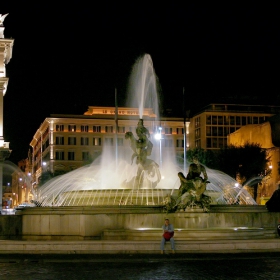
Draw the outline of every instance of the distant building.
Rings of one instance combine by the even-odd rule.
[[[201,111],[193,115],[190,120],[189,131],[189,145],[190,149],[197,148],[201,148],[207,150],[212,150],[214,151],[227,146],[227,136],[239,129],[243,126],[251,124],[260,124],[265,122],[273,115],[280,113],[280,106],[251,105],[231,104],[209,104],[209,105],[201,109]]]
[[[3,199],[2,197],[3,203],[2,201],[3,208],[12,208],[13,204],[12,197],[13,197],[12,194],[12,189],[10,185],[8,186],[3,186]]]
[[[33,199],[32,188],[32,164],[31,151],[29,150],[27,159],[23,159],[17,163],[19,164],[18,165],[19,169],[13,172],[12,175],[11,191],[12,197],[12,206],[14,207],[25,202],[29,202]]]
[[[129,144],[124,137],[127,131],[135,132],[139,116],[138,109],[132,108],[118,108],[117,115],[114,107],[105,107],[89,106],[88,111],[81,115],[52,115],[44,120],[34,135],[30,145],[32,148],[32,166],[33,184],[38,184],[43,173],[47,171],[53,174],[58,173],[64,173],[78,168],[96,159],[101,153],[104,145],[109,145],[113,146],[117,144],[119,149],[121,149]],[[158,120],[151,109],[145,109],[143,118],[145,127],[147,127],[152,137],[162,128],[162,146],[164,149],[175,148],[177,155],[182,158],[185,150],[197,148],[216,151],[228,145],[228,136],[237,131],[242,127],[253,125],[260,125],[265,123],[273,116],[280,113],[280,106],[245,105],[239,104],[210,104],[186,120],[181,117],[161,117]],[[186,137],[184,137],[184,122],[185,126]],[[242,136],[244,140],[247,137]]]
[[[260,144],[261,147],[267,150],[270,161],[267,168],[271,169],[270,177],[266,178],[264,173],[264,179],[262,183],[258,188],[258,195],[259,203],[261,203],[261,199],[266,200],[273,194],[273,192],[277,189],[280,182],[279,168],[280,166],[280,114],[271,117],[265,122],[261,124],[252,124],[244,126],[228,136],[228,143],[234,145],[243,145],[247,142]]]
[[[81,115],[52,115],[44,120],[33,137],[30,145],[32,148],[32,173],[37,184],[39,182],[43,172],[47,171],[51,173],[67,172],[76,169],[89,162],[97,158],[101,153],[104,145],[113,146],[117,144],[119,149],[129,145],[129,141],[125,141],[125,132],[130,131],[134,133],[139,119],[139,114],[138,109],[132,108],[123,108],[119,107],[116,115],[115,107],[101,107],[89,106],[88,111]],[[162,146],[166,149],[175,147],[176,153],[181,156],[184,152],[184,138],[184,122],[182,118],[170,117],[162,117],[156,121],[156,117],[152,109],[145,109],[143,115],[144,125],[149,131],[152,139],[155,134],[159,132],[159,127],[161,127],[162,140]],[[188,133],[188,122],[186,122],[186,130]]]

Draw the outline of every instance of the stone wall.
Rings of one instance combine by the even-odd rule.
[[[108,208],[88,207],[64,207],[50,208],[46,207],[23,209],[21,212],[23,224],[22,231],[22,240],[98,240],[102,239],[102,235],[105,230],[133,230],[160,229],[163,224],[167,216],[176,229],[208,230],[225,229],[235,227],[264,228],[275,229],[280,218],[280,213],[269,213],[264,206],[239,206],[235,207],[230,205],[221,207],[215,206],[209,213],[191,212],[164,213],[157,208],[147,207],[112,207]]]
[[[13,215],[0,215],[0,240],[21,240],[22,236],[22,218],[21,216]]]

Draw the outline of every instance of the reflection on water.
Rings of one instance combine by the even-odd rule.
[[[135,280],[140,279],[158,279],[162,280],[179,279],[270,279],[280,279],[280,266],[278,265],[280,257],[280,253],[271,254],[267,253],[263,254],[244,254],[240,255],[236,254],[220,254],[208,255],[198,254],[195,258],[188,256],[173,255],[161,256],[142,256],[141,259],[131,255],[125,258],[121,255],[116,258],[104,259],[98,259],[98,257],[93,260],[90,257],[83,260],[79,259],[75,260],[62,257],[56,257],[56,260],[40,260],[40,256],[32,260],[24,258],[10,261],[6,259],[0,260],[0,280],[61,280],[65,279],[69,280],[106,279],[131,279]]]

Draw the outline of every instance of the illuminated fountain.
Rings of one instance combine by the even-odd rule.
[[[138,126],[135,131],[127,132],[124,147],[116,151],[117,147],[105,146],[100,157],[91,164],[54,178],[40,187],[35,195],[35,199],[43,206],[71,206],[142,205],[149,205],[158,206],[163,204],[164,198],[168,195],[176,195],[180,185],[178,172],[183,172],[183,166],[177,163],[175,151],[169,148],[161,149],[161,141],[155,140],[155,134],[160,128],[160,121],[157,80],[150,55],[146,54],[137,60],[133,68],[129,83],[127,106],[131,108],[137,108],[139,112]],[[237,197],[244,204],[257,204],[250,194],[244,189],[231,177],[219,171],[206,168],[210,182],[207,186],[207,194],[211,196],[214,204],[227,204],[230,196],[235,202]],[[146,118],[144,112],[147,108],[153,113],[150,118]],[[140,140],[147,144],[139,145]],[[188,170],[189,163],[185,166]]]

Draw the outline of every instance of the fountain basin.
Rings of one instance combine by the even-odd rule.
[[[224,235],[230,233],[236,236],[242,234],[249,236],[258,229],[259,234],[264,233],[263,229],[274,229],[276,235],[276,226],[280,217],[280,213],[275,213],[269,212],[262,206],[226,207],[214,205],[208,213],[192,212],[185,212],[167,213],[163,212],[162,207],[156,206],[140,206],[80,207],[36,207],[28,208],[17,211],[17,215],[22,216],[22,240],[101,240],[104,235],[105,230],[129,230],[132,234],[135,229],[144,228],[148,228],[152,230],[157,230],[157,237],[160,239],[161,235],[159,231],[166,217],[168,217],[176,229],[189,234],[189,238],[193,238],[201,234],[201,238],[208,238],[220,229],[220,233],[224,230]],[[248,231],[240,229],[245,227],[251,230]],[[232,228],[240,228],[236,232]],[[221,211],[223,207],[226,211]],[[205,234],[209,230],[208,236]],[[141,231],[137,230],[137,234]],[[143,233],[145,236],[145,229]]]
[[[174,236],[176,239],[176,241],[195,240],[227,240],[236,239],[240,240],[253,239],[260,239],[275,238],[276,234],[275,227],[271,228],[245,227],[229,227],[227,228],[202,228],[197,229],[175,228],[174,231]],[[102,236],[101,240],[133,240],[137,241],[142,240],[153,240],[158,241],[162,233],[162,229],[158,228],[150,229],[149,227],[144,229],[121,229],[115,230],[107,229],[103,230]]]

